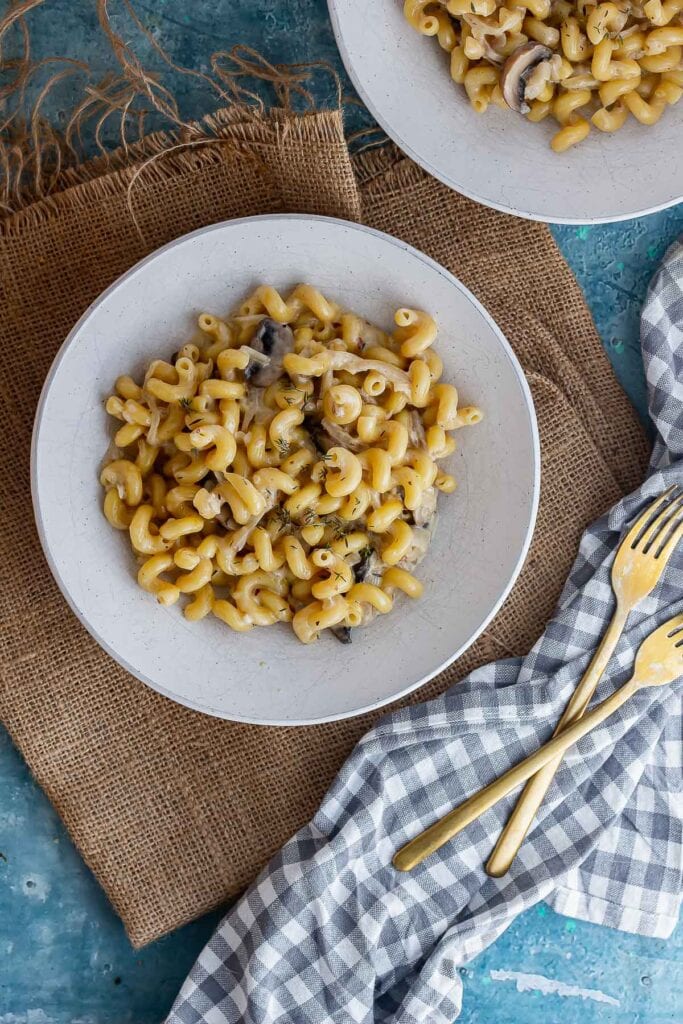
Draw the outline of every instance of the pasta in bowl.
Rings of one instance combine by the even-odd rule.
[[[401,307],[394,314],[395,328],[390,334],[330,301],[311,285],[301,284],[285,299],[272,286],[260,285],[230,317],[200,313],[198,338],[182,346],[172,362],[152,360],[140,385],[127,375],[119,377],[105,409],[118,422],[113,451],[101,472],[105,516],[115,529],[127,532],[139,563],[138,583],[167,607],[186,595],[185,618],[198,621],[211,613],[237,632],[288,621],[300,641],[309,645],[327,628],[343,643],[351,643],[351,630],[391,610],[397,591],[417,599],[424,588],[412,572],[427,552],[436,519],[436,492],[453,493],[457,481],[438,464],[456,448],[452,431],[480,422],[482,414],[476,406],[459,407],[456,387],[441,380],[443,364],[433,347],[438,327],[429,313]]]
[[[381,126],[408,156],[452,189],[488,206],[519,216],[558,223],[593,223],[626,219],[671,206],[683,200],[683,177],[680,172],[683,117],[681,52],[683,21],[677,0],[533,0],[517,3],[489,0],[384,0],[370,14],[363,0],[327,0],[342,59],[356,90]]]
[[[623,127],[630,115],[644,127],[656,124],[668,108],[683,98],[683,0],[600,0],[525,0],[517,5],[500,0],[403,0],[406,19],[419,34],[435,38],[449,56],[451,79],[464,87],[471,106],[478,113],[484,113],[490,104],[524,115],[535,124],[550,118],[558,125],[550,139],[550,147],[558,154],[585,140],[593,128],[609,134]]]
[[[469,645],[499,607],[521,567],[530,540],[538,497],[539,457],[533,404],[521,369],[502,334],[474,297],[448,271],[406,244],[368,228],[328,218],[280,214],[216,224],[171,243],[138,264],[97,299],[65,341],[45,384],[34,426],[31,472],[36,523],[50,567],[72,609],[106,652],[142,682],[179,703],[218,717],[265,724],[300,724],[344,717],[389,702],[429,679]],[[303,288],[292,294],[296,282],[313,282],[320,293]],[[396,310],[428,310],[432,320]]]
[[[609,133],[623,128],[630,114],[642,125],[651,126],[683,96],[683,0],[647,0],[642,4],[627,0],[525,0],[517,5],[495,0],[404,0],[403,10],[412,27],[425,36],[435,36],[441,48],[450,54],[451,78],[464,87],[473,110],[482,115],[491,102],[538,123],[549,117],[559,125],[550,140],[551,149],[560,154],[587,138],[592,128]]]

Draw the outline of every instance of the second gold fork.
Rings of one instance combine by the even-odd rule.
[[[629,614],[655,588],[671,555],[683,533],[683,489],[674,485],[657,498],[641,515],[622,540],[616,554],[611,573],[612,588],[616,598],[616,606],[612,619],[590,664],[568,704],[555,730],[555,737],[568,726],[582,717],[618,642]],[[499,838],[486,866],[488,875],[499,877],[508,871],[529,829],[562,760],[561,753],[529,780]]]
[[[465,827],[556,757],[562,758],[568,749],[594,728],[603,722],[642,688],[670,685],[683,675],[683,615],[679,614],[658,627],[645,638],[639,647],[630,679],[581,719],[574,722],[540,748],[412,839],[396,853],[392,861],[394,867],[400,871],[409,871],[461,832]]]

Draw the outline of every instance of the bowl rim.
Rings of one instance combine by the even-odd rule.
[[[623,222],[669,209],[683,202],[683,194],[661,203],[624,213],[603,214],[597,217],[566,217],[559,215],[550,216],[533,213],[481,196],[474,190],[463,185],[435,166],[412,147],[403,137],[397,126],[391,124],[368,96],[357,75],[342,33],[338,15],[338,0],[326,0],[337,47],[346,71],[363,103],[388,137],[409,157],[424,170],[452,190],[478,203],[503,213],[539,223],[563,225],[596,225]]]
[[[411,245],[386,233],[359,223],[324,215],[282,213],[264,214],[221,221],[184,234],[156,249],[119,276],[91,302],[66,337],[55,356],[42,388],[35,412],[30,451],[30,477],[33,514],[40,543],[50,571],[71,611],[104,651],[133,677],[168,699],[196,711],[228,721],[272,727],[301,727],[352,718],[395,702],[414,691],[439,674],[468,649],[479,637],[499,610],[517,579],[527,556],[534,531],[539,503],[541,469],[539,432],[532,395],[522,367],[509,342],[490,314],[468,288],[443,266]],[[336,225],[366,233],[403,250],[435,270],[468,299],[494,332],[518,380],[528,416],[533,456],[533,482],[529,520],[517,560],[489,612],[473,632],[441,665],[389,697],[380,699],[353,710],[313,718],[281,721],[234,714],[230,717],[223,711],[179,696],[148,677],[118,653],[90,623],[86,614],[75,602],[59,571],[47,541],[39,498],[38,468],[39,442],[49,392],[63,360],[75,339],[94,310],[128,279],[134,276],[160,255],[196,237],[234,225],[265,221],[287,222],[302,221]]]

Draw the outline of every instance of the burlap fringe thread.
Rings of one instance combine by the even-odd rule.
[[[315,113],[317,108],[309,87],[320,72],[333,78],[338,108],[359,102],[344,93],[335,68],[323,61],[289,65],[273,64],[251,48],[239,44],[230,51],[217,51],[209,57],[210,74],[175,63],[136,14],[131,0],[120,0],[119,6],[128,14],[132,28],[150,47],[167,71],[195,78],[214,95],[221,112],[195,121],[184,120],[173,92],[163,83],[161,74],[145,68],[131,46],[112,26],[109,0],[94,0],[103,37],[108,43],[116,69],[95,83],[90,67],[82,61],[62,56],[35,61],[31,57],[29,15],[48,0],[10,0],[10,7],[0,21],[0,68],[5,79],[0,86],[0,208],[6,217],[28,209],[35,200],[54,199],[61,191],[98,178],[98,188],[119,191],[120,179],[110,183],[103,175],[118,173],[128,178],[129,207],[135,222],[132,190],[140,178],[155,178],[155,164],[162,159],[168,169],[191,169],[199,151],[202,159],[222,159],[214,147],[229,147],[242,153],[240,123],[248,112],[253,140],[253,124],[261,122],[264,142],[269,141],[274,130],[292,131],[289,113]],[[72,90],[71,108],[65,129],[59,132],[43,117],[44,104],[55,88],[67,79],[77,79]],[[347,140],[360,149],[382,144],[387,138],[374,127],[360,130]],[[305,143],[306,116],[296,121]],[[152,134],[147,134],[149,118],[162,126]],[[117,125],[114,145],[110,141],[112,125]],[[265,102],[263,94],[270,92],[274,106]],[[5,59],[5,49],[17,54]]]

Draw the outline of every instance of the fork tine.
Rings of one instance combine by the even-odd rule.
[[[679,514],[672,525],[655,553],[655,559],[661,559],[666,563],[683,535],[683,517]]]
[[[626,537],[626,542],[630,544],[632,549],[637,546],[646,530],[654,521],[663,508],[669,506],[681,492],[679,485],[672,485],[650,503],[631,527]]]
[[[669,535],[669,531],[674,528],[679,519],[680,514],[683,509],[683,495],[681,495],[662,511],[648,531],[641,549],[643,554],[647,554],[654,547],[661,542],[657,550],[661,547]]]
[[[657,539],[661,537],[662,533],[681,509],[683,494],[678,488],[670,497],[667,502],[660,507],[656,516],[641,533],[636,542],[632,545],[632,549],[639,548],[643,553],[647,553]]]
[[[665,624],[670,629],[666,636],[671,637],[683,629],[683,614],[679,614],[671,619]]]

